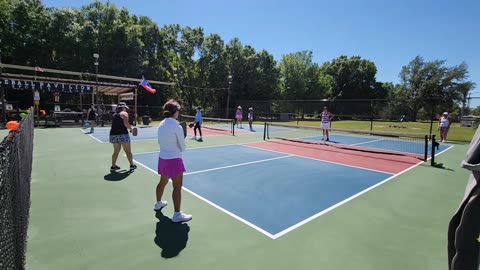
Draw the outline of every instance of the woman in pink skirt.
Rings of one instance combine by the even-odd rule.
[[[158,128],[158,140],[160,147],[160,151],[158,163],[158,173],[160,176],[160,181],[156,189],[156,193],[157,201],[154,206],[154,210],[158,211],[167,205],[167,201],[161,201],[165,187],[169,180],[172,179],[173,189],[172,197],[174,206],[174,214],[172,218],[172,222],[185,222],[191,220],[192,216],[184,213],[180,211],[181,203],[181,193],[183,181],[183,174],[185,170],[182,158],[182,152],[186,149],[183,130],[176,119],[179,117],[180,105],[175,100],[171,99],[163,106],[163,114],[165,118],[160,124]]]

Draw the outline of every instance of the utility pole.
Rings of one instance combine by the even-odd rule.
[[[226,110],[226,117],[224,118],[229,119],[229,106],[230,96],[232,80],[232,75],[228,75],[228,80],[229,86],[227,91],[227,95]]]
[[[98,60],[99,58],[99,54],[97,53],[93,54],[93,55],[95,59],[95,63],[94,63],[96,71],[96,86],[95,91],[92,91],[92,104],[95,104],[95,94],[96,92],[98,96],[98,68],[99,64]]]

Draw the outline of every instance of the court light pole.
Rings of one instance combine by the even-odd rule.
[[[227,94],[226,111],[226,119],[230,118],[229,117],[229,106],[230,96],[232,80],[232,75],[228,75],[228,81],[229,85],[227,90]]]
[[[177,100],[179,98],[178,93],[178,88],[179,90],[178,83],[178,78],[177,69],[178,71],[177,67],[172,67],[174,79],[174,87],[175,95],[177,96]]]
[[[99,59],[99,55],[98,53],[94,53],[93,56],[95,59],[95,63],[94,63],[96,71],[96,86],[95,91],[92,91],[92,104],[95,104],[95,98],[94,96],[96,92],[98,95],[98,68],[99,64],[98,59]]]

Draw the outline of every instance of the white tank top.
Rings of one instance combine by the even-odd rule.
[[[448,127],[449,125],[449,119],[444,117],[441,117],[440,122],[440,127]]]

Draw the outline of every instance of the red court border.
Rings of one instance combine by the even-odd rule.
[[[423,162],[415,157],[394,155],[375,153],[362,152],[353,150],[335,148],[327,145],[315,144],[309,145],[301,144],[289,141],[277,140],[271,140],[269,141],[243,144],[247,146],[259,149],[267,150],[309,158],[341,164],[390,173],[397,174],[413,166]]]

